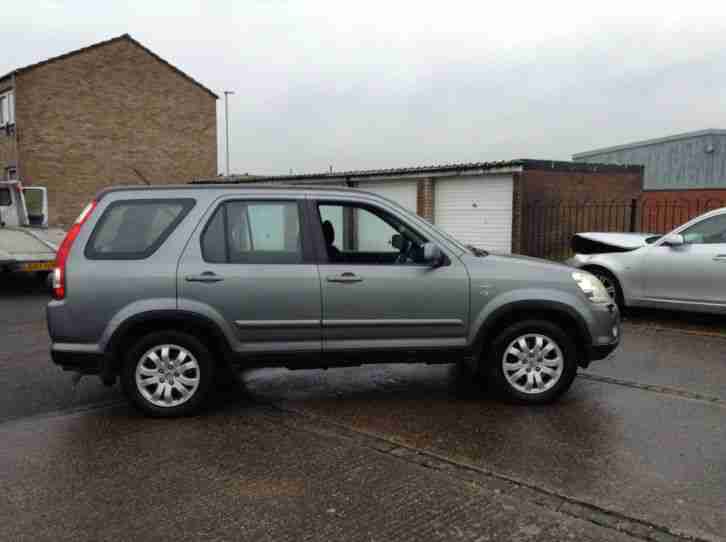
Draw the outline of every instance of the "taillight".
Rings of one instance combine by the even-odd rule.
[[[60,246],[57,252],[54,266],[53,277],[53,297],[58,300],[63,299],[66,293],[66,265],[71,248],[82,227],[96,206],[95,199],[86,206],[68,232]]]

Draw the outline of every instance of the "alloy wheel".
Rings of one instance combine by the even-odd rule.
[[[200,368],[196,358],[189,350],[181,346],[172,344],[164,344],[153,347],[143,354],[137,364],[135,371],[135,382],[139,392],[145,400],[157,407],[176,407],[188,401],[196,392],[200,383]]]
[[[553,339],[545,335],[536,333],[526,333],[512,340],[505,350],[502,359],[502,367],[504,375],[507,381],[516,391],[527,394],[541,394],[555,386],[562,376],[564,368],[564,356],[561,348]]]

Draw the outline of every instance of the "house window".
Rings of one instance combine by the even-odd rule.
[[[14,106],[14,97],[12,91],[8,91],[0,94],[0,127],[3,127],[7,125],[11,125],[15,123]]]

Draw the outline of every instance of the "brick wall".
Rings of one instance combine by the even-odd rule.
[[[573,202],[615,200],[627,200],[639,197],[642,191],[642,173],[628,172],[599,172],[524,170],[522,174],[523,190],[522,196],[524,205],[536,202],[556,201],[561,200]]]
[[[127,39],[122,39],[21,72],[16,78],[16,121],[18,129],[19,173],[25,184],[41,184],[49,187],[50,223],[67,226],[74,220],[84,205],[102,188],[119,184],[141,184],[141,177],[152,183],[173,183],[214,176],[217,172],[216,98]]]
[[[620,171],[582,171],[526,169],[515,177],[512,252],[556,259],[563,259],[568,256],[571,236],[578,231],[626,231],[630,228],[631,202],[640,198],[642,191],[642,172]],[[617,202],[611,206],[603,202]],[[598,204],[590,206],[590,202]]]
[[[435,203],[434,198],[434,179],[424,179],[418,181],[417,188],[417,214],[424,218],[430,222],[434,223],[434,207]]]
[[[516,172],[512,174],[513,190],[512,213],[512,232],[511,249],[512,253],[517,254],[522,253],[523,247],[523,203],[522,184],[521,173]]]
[[[693,218],[710,210],[726,206],[726,189],[702,189],[700,190],[670,190],[644,191],[641,199],[640,212],[637,222],[641,231],[660,233],[665,233]]]

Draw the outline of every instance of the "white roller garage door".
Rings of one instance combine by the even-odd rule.
[[[401,181],[395,180],[393,181],[382,181],[360,182],[358,188],[362,190],[370,191],[395,201],[399,204],[415,213],[417,210],[417,181]]]
[[[507,253],[511,252],[512,224],[512,207],[513,185],[511,175],[493,175],[462,179],[440,179],[435,181],[435,224],[465,244],[493,251]]]

